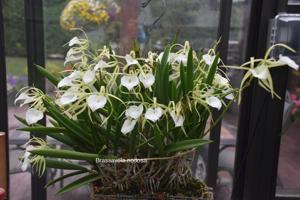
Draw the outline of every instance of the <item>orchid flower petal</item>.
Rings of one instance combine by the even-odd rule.
[[[295,63],[295,61],[291,59],[287,56],[285,56],[279,55],[279,61],[283,63],[296,70],[300,69],[299,68],[299,65]]]
[[[206,64],[210,66],[212,65],[214,61],[216,56],[212,56],[208,54],[206,54],[202,56],[203,59]],[[220,61],[220,59],[218,59],[218,64]]]
[[[134,105],[132,106],[130,106],[125,112],[126,117],[129,117],[133,119],[137,119],[142,115],[143,111],[143,105],[136,106]]]
[[[170,116],[171,116],[174,122],[175,126],[175,127],[179,127],[183,126],[184,118],[184,116],[180,115],[176,115],[175,111],[174,110],[170,112]]]
[[[154,109],[152,108],[148,108],[145,114],[145,118],[153,122],[157,122],[155,121],[159,120],[163,113],[162,109],[159,107],[158,107]]]
[[[121,80],[121,85],[122,85],[128,89],[129,91],[133,89],[133,88],[139,84],[139,80],[137,76],[133,75],[126,75],[122,77]]]
[[[121,131],[123,134],[126,134],[132,131],[134,128],[136,124],[136,120],[128,118],[128,119],[125,120],[122,126]]]
[[[76,37],[74,37],[69,41],[69,45],[70,47],[76,45],[81,44],[81,43],[78,37],[74,36]]]
[[[26,171],[31,162],[30,161],[29,156],[30,158],[31,153],[29,151],[35,148],[33,147],[35,146],[29,145],[28,145],[25,150],[24,156],[22,157],[24,157],[21,168],[23,170],[21,171]]]
[[[88,84],[95,80],[95,75],[96,75],[94,71],[90,70],[89,70],[85,72],[83,76],[83,82],[86,84]]]
[[[125,57],[125,61],[126,59],[127,66],[134,65],[138,64],[138,61],[132,57],[132,56],[127,54]]]
[[[43,112],[40,111],[34,108],[31,108],[26,111],[26,116],[25,118],[27,123],[30,125],[35,123],[42,119],[44,115]]]
[[[142,82],[142,84],[143,84],[145,88],[149,88],[150,87],[154,84],[155,80],[155,78],[153,74],[151,73],[147,73],[146,75],[140,74],[139,77],[140,82]]]
[[[94,70],[95,71],[96,71],[100,69],[102,69],[108,67],[108,65],[105,61],[101,60],[95,65]]]
[[[107,98],[105,96],[101,95],[90,95],[87,99],[87,101],[88,105],[93,112],[100,108],[102,108],[106,105],[107,101]]]
[[[216,97],[214,96],[209,96],[211,97],[207,97],[206,100],[207,104],[214,108],[215,108],[219,110],[221,109],[222,105],[221,101]]]
[[[61,97],[60,100],[60,104],[62,105],[66,105],[71,103],[77,100],[78,97],[74,93],[70,91],[66,91]]]
[[[35,99],[32,97],[28,96],[28,94],[27,94],[24,92],[20,94],[15,100],[15,105],[18,101],[22,101],[24,102],[20,104],[20,108],[21,107],[26,104],[33,102]]]
[[[261,80],[263,80],[267,79],[268,75],[268,70],[267,66],[264,65],[260,65],[255,68],[249,70],[253,76]]]

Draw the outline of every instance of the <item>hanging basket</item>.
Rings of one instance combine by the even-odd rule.
[[[95,182],[91,185],[91,200],[99,200],[136,199],[155,199],[159,200],[170,199],[212,200],[213,196],[211,190],[203,183],[192,176],[191,167],[191,162],[194,156],[195,151],[191,151],[183,153],[170,157],[152,158],[140,159],[144,162],[130,162],[134,160],[126,160],[126,162],[100,163],[99,170],[101,174],[100,180]]]

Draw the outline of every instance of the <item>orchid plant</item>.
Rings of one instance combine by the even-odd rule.
[[[73,37],[68,43],[69,49],[66,56],[65,65],[71,65],[73,69],[63,71],[59,77],[54,76],[42,67],[37,67],[38,71],[57,87],[55,95],[47,95],[35,87],[23,88],[15,101],[21,105],[29,105],[25,119],[17,117],[26,127],[19,129],[23,131],[33,132],[50,137],[65,145],[65,149],[57,149],[41,139],[35,137],[28,141],[22,161],[22,169],[26,170],[27,166],[32,165],[40,175],[48,168],[72,169],[76,171],[51,181],[48,186],[62,179],[81,174],[81,178],[61,189],[58,193],[63,193],[100,179],[101,170],[95,162],[96,158],[108,159],[125,158],[153,158],[168,157],[197,148],[211,142],[204,137],[219,120],[210,118],[213,110],[220,110],[222,116],[235,100],[240,99],[241,92],[254,78],[258,79],[259,85],[276,97],[281,98],[274,92],[270,69],[276,67],[287,65],[295,69],[300,67],[287,56],[282,56],[278,59],[269,58],[270,51],[277,46],[292,50],[284,44],[278,44],[270,48],[263,59],[253,59],[238,67],[224,65],[214,48],[204,52],[196,52],[187,41],[184,45],[178,44],[169,44],[162,53],[149,52],[145,57],[141,56],[138,47],[124,56],[116,54],[111,48],[105,46],[101,49],[94,51],[90,49],[90,41],[86,38]],[[240,88],[233,88],[222,69],[227,67],[246,71]],[[47,127],[37,123],[47,115],[51,124]],[[80,165],[74,160],[82,160],[87,162],[91,167]]]

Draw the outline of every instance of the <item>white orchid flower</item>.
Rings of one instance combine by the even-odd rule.
[[[23,161],[21,167],[22,171],[26,171],[29,166],[31,164],[30,162],[30,158],[29,160],[30,154],[31,156],[30,150],[34,149],[34,146],[30,145],[28,145],[25,150],[24,156],[23,157]]]
[[[108,65],[105,61],[101,60],[95,65],[94,70],[95,71],[96,71],[100,69],[104,69],[104,68],[108,67]]]
[[[75,81],[77,79],[81,77],[81,72],[76,70],[74,71],[68,76],[64,78],[58,83],[57,87],[59,88],[67,86],[72,86],[74,85],[73,81]]]
[[[70,47],[74,46],[75,45],[79,45],[83,43],[79,40],[79,38],[75,36],[76,37],[74,37],[68,42]]]
[[[202,55],[204,56],[202,57],[205,63],[210,66],[212,65],[216,57],[217,56],[212,56],[208,54],[204,54],[206,55]],[[218,64],[220,61],[220,59],[218,59]]]
[[[59,88],[67,86],[72,86],[73,84],[73,79],[69,77],[67,77],[63,78],[58,84],[57,87]]]
[[[227,78],[225,78],[219,74],[217,72],[214,79],[214,80],[218,85],[223,86],[228,86],[229,84],[229,82]]]
[[[72,55],[66,56],[64,64],[65,65],[68,63],[73,63],[81,60],[82,59],[82,55],[80,54],[76,55]]]
[[[139,84],[139,80],[137,76],[135,75],[126,75],[122,77],[121,80],[121,85],[125,87],[130,91],[131,90],[136,86]]]
[[[88,105],[93,112],[100,108],[102,108],[106,105],[107,101],[107,98],[105,96],[101,95],[90,95],[87,99],[87,101]]]
[[[219,110],[221,109],[222,105],[221,100],[214,96],[209,96],[211,97],[207,97],[206,100],[207,104],[214,108],[218,109]]]
[[[295,61],[291,59],[287,56],[285,56],[279,55],[279,62],[281,62],[296,70],[300,69],[299,68],[299,65],[295,63]]]
[[[171,116],[174,122],[175,126],[175,127],[179,127],[183,126],[184,118],[185,117],[180,114],[178,115],[174,110],[170,112],[170,116]]]
[[[123,134],[126,134],[130,132],[134,129],[136,122],[136,120],[129,118],[125,120],[122,126],[121,131]]]
[[[178,56],[176,53],[170,52],[168,56],[167,62],[170,63],[174,63],[176,60]],[[161,52],[157,58],[159,62],[161,62],[164,54],[164,52]]]
[[[142,84],[143,84],[145,88],[149,88],[150,87],[154,84],[155,80],[155,78],[153,74],[152,73],[148,73],[144,75],[142,74],[140,74],[139,77],[140,82],[142,82]]]
[[[77,100],[78,98],[76,94],[70,90],[67,91],[63,94],[59,100],[59,103],[62,105],[66,105],[71,103]]]
[[[138,64],[138,61],[131,56],[132,55],[127,54],[125,57],[125,58],[127,65],[127,66],[134,65]]]
[[[267,79],[267,78],[269,74],[269,72],[267,66],[263,65],[260,65],[255,68],[249,70],[253,76],[259,79],[263,80]]]
[[[26,122],[30,125],[36,123],[43,118],[44,115],[43,112],[40,111],[35,108],[31,108],[27,110],[26,113],[26,117],[25,115]]]
[[[80,54],[81,53],[73,48],[70,48],[67,53],[66,56],[66,58],[72,56]]]
[[[180,54],[175,56],[175,61],[179,63],[183,63],[183,65],[186,65],[187,63],[187,55],[183,54]]]
[[[96,76],[95,72],[91,70],[89,70],[85,72],[83,76],[83,82],[86,84],[88,84],[95,80],[95,76]]]
[[[233,100],[235,98],[233,93],[230,93],[226,95],[225,98],[229,100]]]
[[[140,105],[138,106],[133,105],[129,107],[125,112],[126,117],[129,117],[133,119],[137,119],[142,115],[143,111],[143,105]]]
[[[145,114],[145,118],[153,122],[157,122],[155,121],[159,120],[163,113],[163,110],[159,107],[158,107],[154,109],[152,108],[148,108]]]
[[[26,104],[28,104],[35,101],[36,100],[32,97],[28,96],[29,95],[24,92],[20,94],[15,100],[15,105],[18,101],[22,101],[21,105],[20,103],[20,107],[21,107]]]

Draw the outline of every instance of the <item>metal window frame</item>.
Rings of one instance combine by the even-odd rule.
[[[224,63],[227,63],[227,59],[229,39],[230,30],[231,14],[232,4],[233,4],[232,0],[221,0],[220,3],[219,24],[218,26],[217,39],[220,39],[220,42],[218,46],[218,52],[220,53],[220,57]],[[208,151],[207,175],[206,181],[208,186],[215,188],[217,179],[218,171],[218,165],[220,148],[220,144],[221,128],[222,120],[220,120],[210,132],[210,138],[213,142],[209,144]],[[216,110],[213,114],[213,118],[217,118],[222,111],[218,112]]]
[[[29,86],[34,86],[38,88],[43,91],[45,91],[45,79],[38,72],[34,65],[45,66],[45,56],[44,33],[44,29],[43,6],[43,0],[24,0],[25,21],[27,52],[28,82]],[[46,185],[47,179],[46,173],[40,177],[35,173],[31,173],[31,200],[47,200],[47,193],[44,187]],[[37,134],[39,133],[31,133],[31,137],[40,137],[46,140],[46,137],[42,137]],[[45,118],[40,122],[45,125],[47,120]]]

